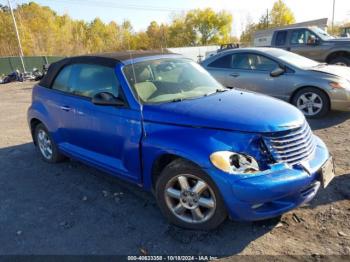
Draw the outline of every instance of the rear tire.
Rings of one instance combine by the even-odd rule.
[[[329,63],[332,64],[347,66],[350,66],[350,58],[349,58],[342,56],[338,56],[340,57],[336,57],[332,59],[331,59]]]
[[[34,135],[35,143],[35,144],[38,151],[42,159],[47,162],[52,163],[57,163],[63,161],[66,157],[60,153],[57,146],[52,138],[51,134],[50,134],[45,126],[41,123],[35,127]]]
[[[325,115],[329,112],[330,108],[330,104],[328,96],[322,91],[317,88],[312,87],[308,87],[300,90],[293,96],[292,103],[295,106],[308,118],[319,118]]]
[[[164,216],[172,223],[180,227],[189,229],[210,230],[219,226],[227,218],[227,213],[220,193],[216,186],[212,181],[210,177],[198,167],[188,161],[178,158],[165,167],[157,181],[156,186],[156,196],[158,204]]]

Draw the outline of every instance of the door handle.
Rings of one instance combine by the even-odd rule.
[[[235,77],[237,77],[241,75],[238,73],[231,73],[230,76]]]
[[[72,109],[70,107],[66,106],[60,106],[60,109],[64,111],[69,111]]]

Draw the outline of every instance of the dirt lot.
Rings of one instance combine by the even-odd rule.
[[[47,164],[40,160],[32,144],[26,121],[26,110],[30,102],[32,83],[18,83],[14,84],[0,85],[0,243],[0,254],[140,254],[141,249],[150,254],[200,254],[217,255],[226,257],[236,254],[288,254],[292,255],[339,254],[350,254],[350,113],[332,113],[325,119],[310,121],[312,128],[325,141],[336,160],[336,177],[327,189],[320,191],[317,197],[308,205],[288,213],[277,219],[256,223],[242,223],[227,221],[218,229],[212,232],[199,232],[183,230],[168,224],[161,215],[152,196],[138,188],[105,175],[101,172],[74,161],[69,161],[56,165]]]

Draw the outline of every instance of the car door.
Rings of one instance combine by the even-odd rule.
[[[91,162],[115,174],[119,174],[126,178],[135,182],[140,182],[141,179],[139,145],[142,133],[140,114],[128,107],[118,80],[113,67],[111,67],[95,64],[74,64],[72,68],[69,83],[69,91],[66,97],[66,105],[72,113],[66,126],[67,142],[64,149],[75,156],[79,157],[81,160]],[[124,99],[125,105],[120,107],[112,106],[94,105],[91,100],[94,95],[101,92],[108,92],[119,98]]]
[[[73,116],[74,112],[67,106],[66,101],[66,97],[69,90],[69,80],[71,73],[72,66],[68,65],[61,70],[55,78],[52,85],[50,90],[51,98],[45,97],[48,107],[48,111],[53,120],[54,119],[57,130],[54,134],[59,147],[68,140],[67,132],[67,126],[69,126],[69,122],[73,120]]]
[[[321,43],[322,40],[314,33],[308,29],[297,29],[291,31],[290,40],[290,46],[289,51],[296,53],[314,60],[320,60],[321,55],[324,50],[323,51],[323,46]]]
[[[287,41],[288,31],[286,30],[282,30],[280,31],[276,31],[275,36],[273,42],[274,40],[274,46],[275,46],[282,49],[289,50],[289,47],[287,45]]]
[[[231,63],[232,65],[232,55],[230,54],[222,54],[216,57],[218,58],[206,65],[206,67],[207,71],[219,82],[223,85],[229,88],[233,88],[232,84],[229,77],[228,77],[232,72]]]
[[[280,98],[283,96],[284,92],[283,86],[276,88],[280,79],[279,77],[271,77],[270,72],[279,67],[279,64],[273,60],[263,55],[261,55],[256,53],[244,52],[233,55],[232,60],[232,70],[230,75],[228,76],[231,80],[232,84],[239,88],[255,92],[261,93]]]

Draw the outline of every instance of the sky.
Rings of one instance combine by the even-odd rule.
[[[201,8],[210,7],[217,11],[225,10],[231,13],[233,17],[232,31],[232,35],[239,36],[247,22],[247,16],[253,21],[257,21],[262,14],[266,13],[268,7],[270,10],[275,0],[173,0],[91,0],[35,0],[38,4],[49,6],[59,14],[67,14],[75,19],[82,19],[86,21],[90,21],[97,17],[101,18],[105,22],[113,21],[120,23],[126,19],[130,20],[133,26],[136,31],[145,30],[151,21],[155,20],[159,23],[166,22],[170,22],[172,15],[196,8]],[[333,0],[284,0],[287,5],[291,8],[298,22],[322,18],[328,18],[331,22],[332,14]],[[335,22],[350,21],[350,0],[335,0]],[[10,0],[13,6],[23,3],[30,2],[25,0]],[[0,3],[6,4],[8,0],[0,0]]]

